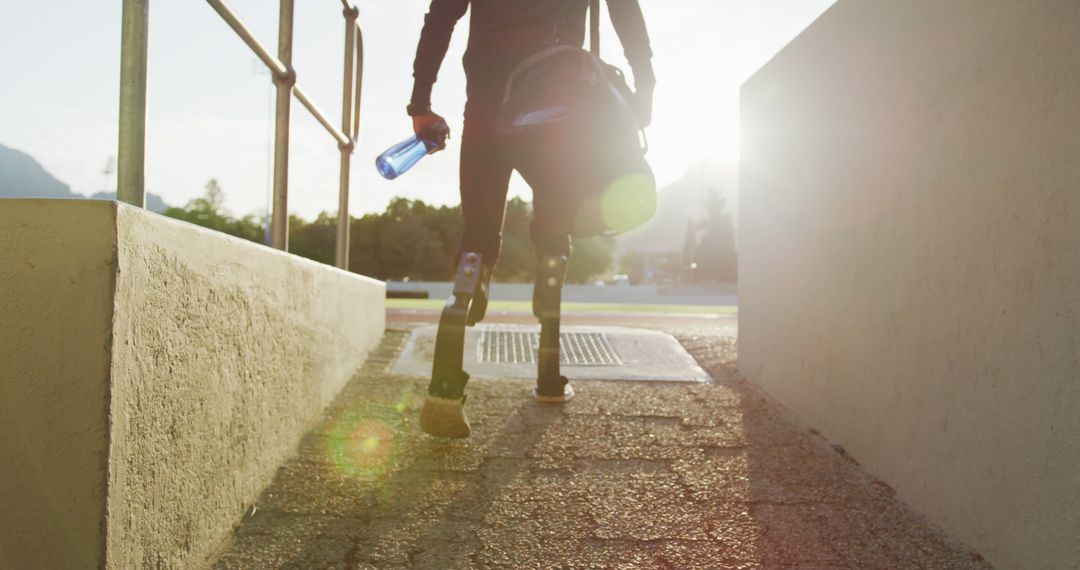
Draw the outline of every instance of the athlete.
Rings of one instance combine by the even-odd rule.
[[[407,111],[416,133],[446,132],[444,119],[431,110],[431,94],[456,22],[471,8],[468,46],[463,61],[467,79],[467,97],[461,141],[460,190],[464,231],[458,253],[454,293],[443,312],[438,331],[432,381],[420,418],[421,429],[432,436],[464,438],[471,432],[463,410],[468,374],[461,368],[465,326],[477,324],[485,314],[492,271],[499,256],[508,184],[514,167],[495,138],[496,121],[508,77],[522,60],[554,44],[584,46],[589,0],[432,0],[420,37],[414,68],[414,85]],[[561,289],[571,249],[570,232],[559,204],[534,189],[534,216],[529,229],[538,261],[533,306],[542,326],[537,389],[533,393],[540,402],[565,402],[574,395],[567,379],[558,374],[558,317]],[[607,0],[606,5],[614,28],[622,44],[634,78],[634,107],[642,128],[650,123],[655,78],[652,67],[650,42],[638,0]]]

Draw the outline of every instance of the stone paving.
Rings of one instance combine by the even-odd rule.
[[[733,338],[697,327],[675,334],[716,381],[706,385],[578,382],[576,399],[565,406],[540,406],[531,401],[527,382],[480,379],[470,383],[467,407],[475,434],[467,441],[440,441],[421,434],[415,424],[426,381],[387,374],[386,370],[408,333],[392,330],[361,373],[344,390],[322,424],[302,441],[297,457],[284,466],[219,555],[215,568],[428,568],[599,568],[727,569],[732,568],[990,568],[978,555],[954,543],[894,497],[891,488],[864,473],[854,461],[813,433],[797,426],[782,410],[737,376]]]

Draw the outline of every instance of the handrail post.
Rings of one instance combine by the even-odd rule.
[[[273,209],[271,215],[271,244],[275,249],[288,250],[288,170],[290,127],[290,110],[292,90],[296,77],[292,66],[294,6],[294,0],[280,0],[278,51],[278,58],[287,70],[284,76],[275,75],[274,82],[277,86],[276,101],[274,163],[273,190]]]
[[[348,134],[354,141],[358,140],[361,105],[362,86],[364,70],[364,51],[363,34],[358,22],[355,27],[355,45],[356,49],[355,76],[355,93],[353,113],[352,117],[353,121],[352,130]]]
[[[342,106],[342,130],[349,139],[348,145],[339,143],[340,155],[339,202],[336,238],[335,263],[338,268],[348,271],[349,257],[350,223],[349,206],[349,191],[351,156],[355,143],[351,133],[352,129],[352,114],[354,97],[359,97],[359,93],[354,93],[353,81],[356,20],[358,16],[358,10],[354,7],[346,7],[343,12],[345,20],[345,41]]]
[[[149,12],[149,0],[124,0],[122,11],[122,31],[119,116],[117,187],[117,200],[140,207],[145,207],[145,166],[147,59]]]

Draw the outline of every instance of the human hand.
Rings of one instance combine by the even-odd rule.
[[[420,138],[426,141],[438,145],[428,152],[432,154],[446,148],[446,141],[450,135],[450,130],[444,118],[437,114],[429,111],[429,112],[413,116],[412,118],[414,133]]]

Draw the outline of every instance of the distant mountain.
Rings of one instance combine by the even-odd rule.
[[[686,238],[687,226],[691,220],[697,220],[704,210],[703,199],[707,188],[716,188],[726,196],[728,209],[734,214],[737,210],[737,165],[731,162],[702,162],[691,167],[680,179],[658,191],[657,213],[651,221],[639,228],[617,238],[617,250],[621,253],[633,251],[654,252],[677,252],[682,250]]]
[[[72,193],[69,186],[59,181],[49,173],[31,156],[23,152],[0,145],[0,197],[78,198],[84,197]]]
[[[21,151],[0,145],[0,197],[87,199],[87,196],[72,192],[69,186],[54,177],[33,157]],[[169,207],[160,196],[149,192],[146,197],[147,209],[160,213]],[[110,200],[115,199],[115,192],[99,192],[88,198]]]
[[[162,213],[171,206],[163,201],[161,197],[155,194],[147,192],[145,199],[145,207],[149,210],[158,213]],[[102,191],[91,195],[88,199],[107,200],[116,200],[116,192],[106,192]],[[85,196],[77,195],[80,198],[85,198]]]

